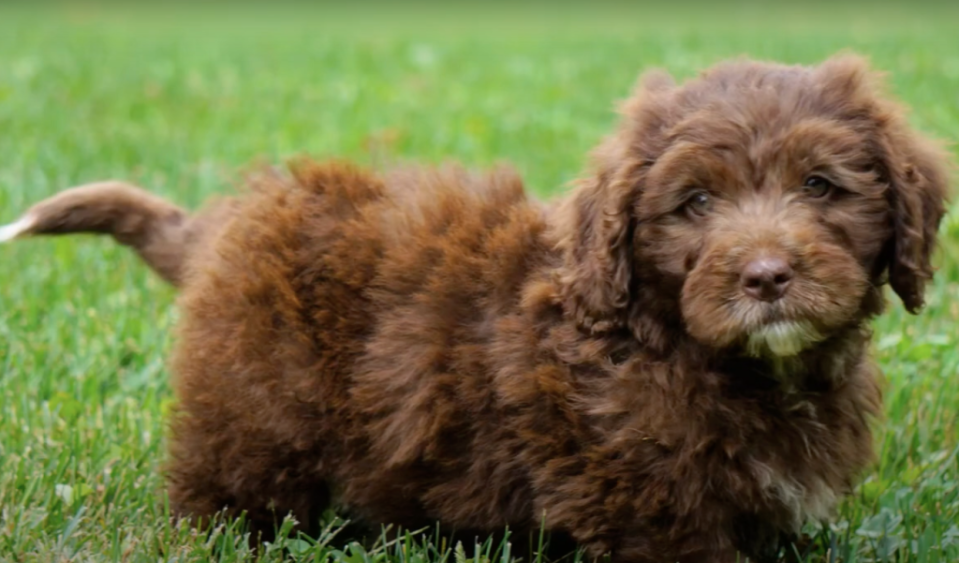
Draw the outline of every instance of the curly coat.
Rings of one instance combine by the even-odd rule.
[[[568,533],[594,557],[610,551],[616,561],[734,561],[738,552],[756,558],[775,557],[781,541],[810,519],[824,519],[872,460],[871,420],[880,415],[879,372],[869,356],[869,320],[883,309],[882,286],[888,282],[911,312],[919,310],[948,185],[944,152],[909,129],[900,107],[883,96],[862,59],[845,55],[810,68],[745,61],[723,63],[681,86],[662,73],[649,74],[622,108],[622,125],[595,153],[593,170],[568,197],[548,207],[528,199],[518,176],[504,169],[476,175],[455,167],[373,173],[342,163],[295,162],[289,175],[263,173],[241,197],[222,200],[194,216],[121,183],[75,188],[35,207],[5,235],[86,231],[111,232],[183,291],[172,369],[178,405],[170,433],[169,497],[178,514],[198,516],[244,511],[259,530],[271,529],[276,518],[291,511],[301,523],[313,523],[331,502],[370,522],[418,526],[439,520],[451,528],[477,530],[546,528]]]

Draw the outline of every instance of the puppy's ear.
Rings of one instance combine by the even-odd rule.
[[[889,183],[888,196],[892,212],[894,234],[888,250],[889,284],[899,296],[909,312],[917,313],[924,303],[924,290],[926,282],[932,278],[931,258],[940,222],[943,216],[949,181],[949,161],[944,150],[932,142],[922,138],[908,129],[900,112],[888,114],[889,119],[880,135],[880,146],[884,156],[883,168]]]
[[[561,298],[567,313],[573,317],[581,328],[594,332],[604,332],[624,325],[629,304],[634,265],[633,236],[635,225],[634,207],[641,191],[642,178],[651,161],[657,134],[664,128],[666,116],[665,99],[673,85],[672,79],[664,73],[654,72],[642,77],[633,96],[620,106],[622,117],[619,130],[600,145],[592,154],[592,172],[579,182],[574,192],[559,209],[556,224],[559,248],[563,251],[564,264],[560,271]]]
[[[876,154],[878,175],[889,187],[887,194],[892,216],[893,233],[885,252],[890,284],[910,312],[917,313],[924,304],[924,285],[932,276],[931,258],[940,222],[944,213],[951,167],[947,152],[935,142],[925,139],[909,127],[903,107],[883,95],[882,75],[870,70],[866,60],[856,55],[842,55],[829,59],[816,69],[822,90],[834,109],[854,120],[870,119],[869,128],[874,130],[873,149]]]

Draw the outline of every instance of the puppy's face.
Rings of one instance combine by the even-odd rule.
[[[680,303],[687,330],[694,338],[718,348],[741,344],[752,354],[793,355],[858,317],[866,295],[876,282],[877,263],[893,231],[888,186],[870,148],[874,131],[826,112],[827,104],[812,104],[807,98],[818,96],[807,77],[797,76],[781,87],[745,87],[738,91],[717,93],[717,98],[668,129],[668,146],[650,168],[636,207],[638,252],[662,274],[681,287]],[[798,95],[784,101],[784,86]]]
[[[595,223],[580,225],[600,234],[599,244],[613,245],[606,257],[595,247],[592,254],[606,259],[607,277],[622,285],[601,281],[596,287],[621,291],[606,303],[609,311],[631,311],[627,303],[651,287],[677,303],[685,331],[699,342],[717,349],[735,348],[752,355],[790,357],[879,310],[879,288],[887,279],[912,312],[921,306],[924,282],[930,277],[929,256],[942,213],[946,179],[945,160],[935,147],[910,132],[897,107],[880,97],[862,60],[846,57],[808,68],[744,62],[722,65],[683,86],[674,86],[660,75],[648,80],[624,107],[624,128],[598,151],[598,179],[580,190],[580,213],[593,209],[604,217]],[[633,324],[636,307],[618,322]],[[602,306],[596,291],[586,296]],[[589,271],[590,263],[579,263],[580,271]],[[593,310],[586,320],[604,317]]]

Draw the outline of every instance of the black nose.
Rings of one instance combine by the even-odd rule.
[[[744,292],[752,298],[763,301],[772,302],[781,298],[786,292],[794,275],[793,270],[784,259],[776,257],[763,257],[754,260],[747,264],[741,275],[741,284]]]

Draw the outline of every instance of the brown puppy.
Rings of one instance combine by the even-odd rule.
[[[182,288],[182,317],[172,366],[179,409],[172,422],[169,496],[179,514],[198,516],[243,511],[263,530],[288,511],[310,524],[330,502],[374,522],[419,526],[436,519],[461,530],[532,529],[543,518],[550,529],[568,532],[595,557],[610,550],[617,561],[735,561],[737,551],[759,558],[776,555],[780,539],[797,531],[804,520],[825,519],[873,457],[869,421],[880,413],[879,373],[868,356],[869,320],[883,309],[882,287],[887,280],[911,312],[920,309],[947,185],[945,154],[910,130],[898,106],[879,95],[875,78],[857,57],[840,57],[811,68],[749,62],[724,63],[679,87],[661,73],[648,76],[623,108],[622,126],[595,153],[595,169],[568,198],[548,209],[528,200],[519,179],[506,170],[477,176],[455,169],[374,174],[342,164],[297,163],[290,176],[264,175],[246,195],[218,203],[195,217],[126,185],[82,187],[41,204],[0,235],[99,230],[135,247],[160,274]]]

